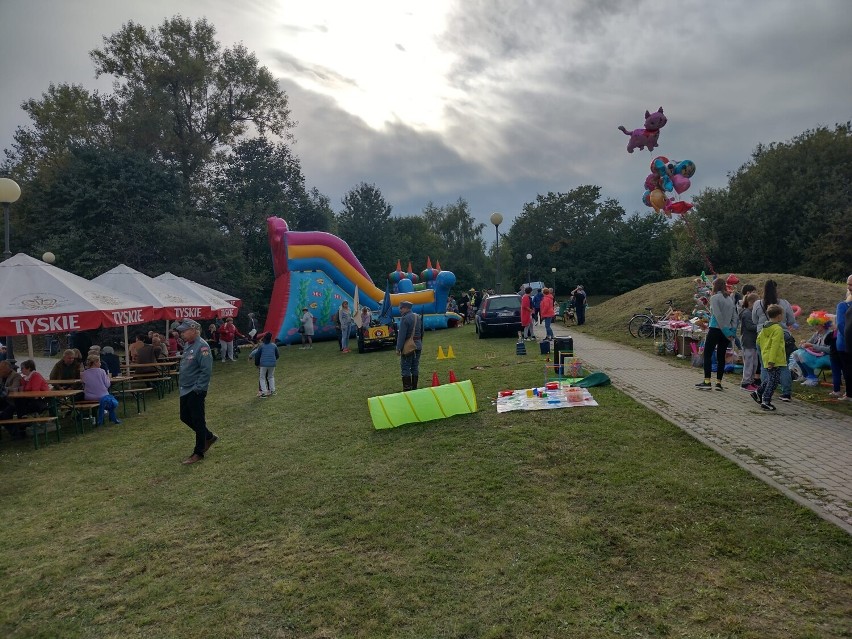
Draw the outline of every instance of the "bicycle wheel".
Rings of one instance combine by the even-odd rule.
[[[646,318],[646,321],[638,327],[637,333],[640,338],[650,338],[654,336],[654,329],[652,320],[650,318]]]
[[[646,324],[650,325],[650,318],[645,315],[634,315],[628,323],[628,330],[632,337],[636,338],[639,337],[647,337],[650,335],[644,335],[640,334],[641,328]]]

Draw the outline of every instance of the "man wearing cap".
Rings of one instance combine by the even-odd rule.
[[[422,347],[423,325],[421,317],[412,311],[412,301],[401,301],[399,306],[401,316],[396,347],[396,352],[401,358],[401,373],[404,392],[418,388],[419,364]],[[415,347],[414,352],[407,355],[402,352],[406,340],[413,335]]]
[[[180,419],[196,433],[195,446],[192,455],[181,463],[188,465],[201,461],[208,450],[219,438],[206,427],[205,410],[205,400],[212,372],[212,355],[210,347],[206,341],[200,337],[201,326],[193,320],[186,319],[176,328],[185,342],[179,373]]]
[[[464,326],[467,322],[468,311],[470,304],[470,297],[468,292],[463,292],[458,305],[459,313],[462,317],[462,323]]]
[[[577,323],[578,327],[585,323],[585,311],[587,296],[583,285],[579,283],[571,293],[573,299]]]

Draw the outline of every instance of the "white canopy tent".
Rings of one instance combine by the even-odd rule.
[[[199,283],[187,279],[186,281],[197,287],[198,287],[224,300],[230,304],[240,309],[242,305],[242,300],[240,299]]]
[[[187,290],[178,290],[167,282],[152,278],[124,264],[121,264],[91,280],[111,289],[139,299],[152,305],[157,319],[165,320],[167,333],[170,320],[182,320],[188,318],[198,321],[215,316],[218,310],[211,307],[210,301]]]
[[[62,333],[110,327],[126,326],[153,321],[155,314],[151,304],[128,296],[24,254],[20,253],[0,263],[0,334],[8,336],[27,335],[29,356],[33,358],[32,335]]]
[[[237,306],[232,305],[217,295],[197,284],[191,281],[168,272],[166,272],[152,279],[163,282],[175,289],[202,299],[209,305],[212,312],[218,317],[236,317],[238,310]]]

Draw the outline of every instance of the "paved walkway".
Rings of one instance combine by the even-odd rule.
[[[727,376],[726,392],[695,390],[694,384],[702,380],[701,372],[671,363],[665,358],[592,337],[554,323],[555,336],[573,335],[576,354],[590,367],[607,373],[616,387],[781,492],[852,534],[852,418],[814,405],[794,401],[790,403],[774,402],[778,409],[774,414],[763,411],[739,386],[740,377]],[[536,333],[543,333],[543,327],[538,327]]]

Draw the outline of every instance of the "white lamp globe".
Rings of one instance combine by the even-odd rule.
[[[43,254],[42,259],[45,263],[52,264],[55,262],[56,258],[53,252],[48,251]]]

